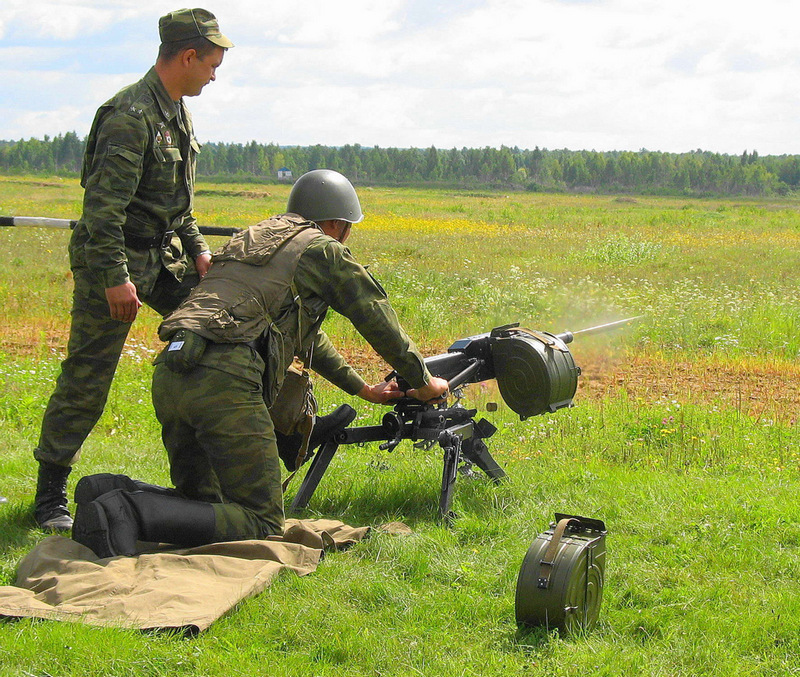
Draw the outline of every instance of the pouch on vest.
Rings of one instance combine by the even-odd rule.
[[[282,385],[269,410],[275,429],[285,435],[293,435],[300,432],[304,437],[304,441],[298,453],[298,457],[304,457],[317,408],[317,403],[313,393],[313,386],[311,378],[302,361],[295,357],[292,363],[287,369]]]
[[[192,370],[199,362],[206,348],[207,340],[203,337],[187,329],[181,329],[173,335],[164,353],[164,362],[168,368],[177,373],[186,373]]]

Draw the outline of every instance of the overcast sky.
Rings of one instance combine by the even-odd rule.
[[[765,154],[800,153],[800,29],[794,0],[224,0],[204,0],[203,6],[218,15],[222,30],[236,45],[200,97],[189,100],[199,141],[249,142],[397,147],[496,147],[687,151],[697,149],[739,154],[746,149]],[[184,5],[158,0],[0,0],[0,139],[38,138],[73,131],[85,137],[97,107],[123,86],[139,79],[156,60],[159,16]]]

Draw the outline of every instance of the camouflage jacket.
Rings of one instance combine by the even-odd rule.
[[[336,350],[320,326],[329,307],[348,318],[368,343],[414,387],[423,387],[431,379],[422,357],[401,326],[382,287],[352,256],[346,247],[297,215],[287,214],[266,220],[236,235],[214,255],[211,269],[182,305],[159,326],[159,336],[166,341],[180,328],[189,329],[217,343],[263,342],[267,377],[265,398],[270,403],[282,383],[286,370],[295,355],[303,357],[311,352],[310,368],[347,392],[354,395],[365,385],[364,381]],[[232,354],[209,351],[200,363],[238,375],[251,361],[242,355],[243,365],[237,365]]]
[[[173,102],[152,67],[142,80],[123,89],[98,109],[87,142],[83,165],[81,184],[85,188],[83,214],[74,231],[69,246],[72,267],[88,266],[106,288],[132,281],[145,295],[151,291],[163,265],[179,280],[187,267],[186,254],[193,258],[208,248],[192,215],[196,157],[200,147],[194,136],[190,115],[183,101]],[[169,231],[176,232],[163,247],[142,242],[159,238]]]

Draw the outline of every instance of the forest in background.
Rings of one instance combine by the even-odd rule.
[[[443,149],[363,147],[357,144],[340,146],[283,146],[252,141],[246,144],[209,142],[203,145],[198,161],[198,175],[206,179],[272,182],[278,180],[278,170],[286,168],[296,177],[312,169],[327,168],[338,170],[360,185],[412,185],[431,184],[440,186],[502,188],[535,191],[555,191],[704,196],[767,196],[792,194],[800,185],[800,155],[761,156],[755,151],[732,155],[699,150],[683,153],[668,153],[643,149],[639,151],[581,151],[540,149],[524,150],[516,147]],[[79,173],[85,142],[74,131],[52,137],[13,141],[0,141],[0,173],[45,173],[49,175],[73,176]]]

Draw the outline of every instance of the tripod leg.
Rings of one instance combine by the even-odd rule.
[[[310,467],[301,484],[296,494],[290,507],[290,512],[298,512],[306,507],[338,448],[339,444],[329,440],[323,444],[311,462]]]
[[[447,434],[445,438],[440,437],[439,442],[443,449],[443,469],[442,482],[439,506],[439,517],[444,521],[450,521],[454,516],[450,509],[453,489],[456,480],[458,467],[460,462],[462,441],[460,436],[452,434]]]

